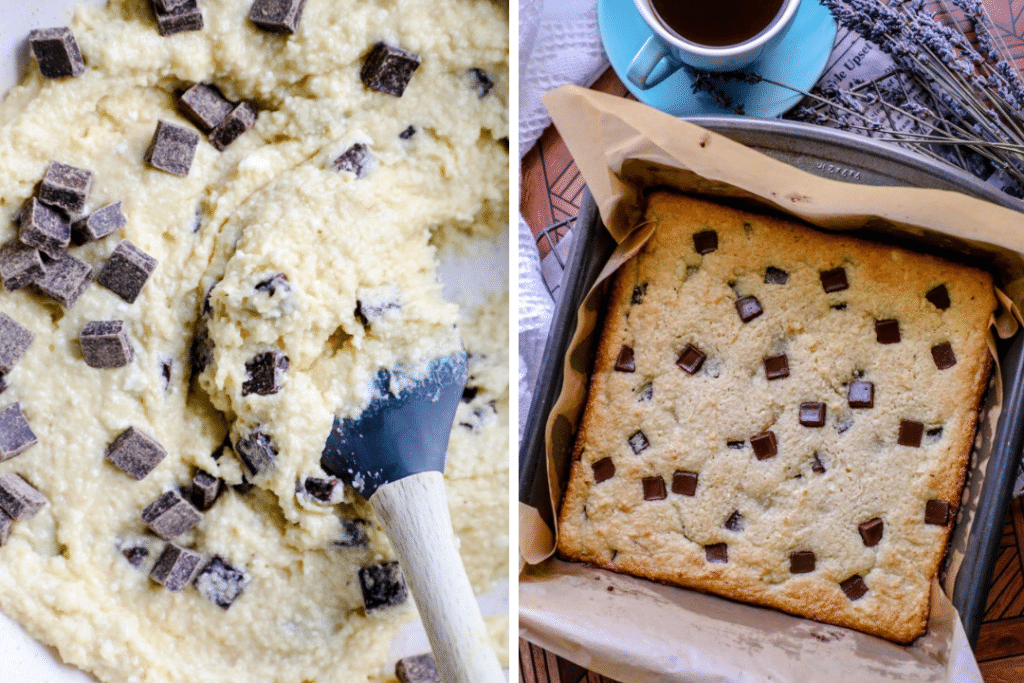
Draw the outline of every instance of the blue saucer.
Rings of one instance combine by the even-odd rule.
[[[692,93],[693,78],[683,67],[656,86],[645,91],[635,87],[626,76],[630,62],[652,33],[638,12],[632,0],[598,0],[598,16],[600,33],[605,50],[616,73],[633,95],[642,102],[675,116],[714,115],[736,114],[735,106],[742,104],[745,115],[766,118],[777,117],[797,104],[803,97],[792,90],[763,82],[752,84],[734,81],[725,83],[722,89],[731,99],[733,108],[725,108],[706,92]],[[831,52],[837,29],[831,13],[816,0],[802,0],[801,5],[786,36],[748,68],[761,76],[806,91],[814,85],[822,74]]]

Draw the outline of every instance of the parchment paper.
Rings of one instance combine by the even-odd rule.
[[[579,321],[566,357],[563,390],[545,426],[552,505],[557,511],[575,428],[585,402],[588,377],[578,351],[589,346],[603,301],[602,283],[650,236],[651,227],[640,225],[642,189],[654,185],[738,200],[754,209],[783,211],[827,230],[862,230],[908,246],[983,263],[995,274],[1003,304],[991,328],[1002,337],[1014,333],[1024,297],[1024,215],[953,192],[854,185],[813,176],[701,128],[629,100],[569,85],[546,95],[545,102],[595,200],[603,220],[619,244],[579,312]],[[942,586],[934,584],[929,632],[909,647],[897,646],[872,636],[722,599],[550,558],[557,540],[532,507],[520,506],[520,632],[527,639],[598,672],[626,681],[816,681],[821,680],[982,682],[957,614],[948,600],[974,512],[999,411],[1001,394],[990,390],[978,430],[976,455],[951,543],[951,560]]]

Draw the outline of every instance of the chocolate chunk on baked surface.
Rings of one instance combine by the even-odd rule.
[[[989,274],[908,250],[821,232],[794,221],[748,213],[682,195],[654,192],[643,219],[656,225],[652,238],[616,275],[559,522],[559,551],[565,557],[632,574],[678,584],[907,642],[924,633],[932,579],[936,574],[956,513],[946,501],[958,501],[973,442],[978,408],[992,366],[984,337],[995,299]],[[679,371],[679,352],[691,343],[716,362],[717,373]],[[659,387],[650,401],[636,401],[637,371]],[[718,236],[715,250],[702,255],[700,246],[709,230]],[[634,373],[622,372],[622,347],[629,347]],[[641,306],[633,303],[637,284],[645,283]],[[839,316],[832,311],[839,294],[845,307]],[[671,481],[663,501],[659,480]],[[946,297],[933,292],[941,281]]]

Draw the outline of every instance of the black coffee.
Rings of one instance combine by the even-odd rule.
[[[690,42],[708,46],[726,46],[744,42],[759,34],[772,23],[782,8],[783,0],[650,0],[655,13],[669,31]]]

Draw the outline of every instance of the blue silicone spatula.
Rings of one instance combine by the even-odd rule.
[[[323,469],[349,483],[372,504],[390,540],[414,598],[430,642],[441,678],[446,683],[500,683],[506,680],[490,643],[479,608],[455,545],[442,474],[452,423],[467,380],[466,355],[462,352],[431,362],[426,378],[409,381],[382,370],[377,377],[376,397],[357,419],[336,419],[322,454]]]

